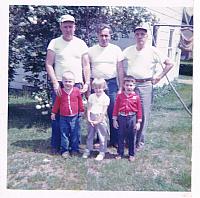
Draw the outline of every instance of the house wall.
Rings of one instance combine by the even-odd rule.
[[[177,27],[169,26],[158,26],[156,44],[157,48],[165,55],[170,57],[174,63],[174,67],[172,69],[167,75],[170,81],[171,81],[178,77],[179,76],[179,72],[180,60],[181,51],[178,47],[179,42],[180,38],[180,25],[182,24],[183,8],[184,7],[150,7],[152,8],[148,8],[150,12],[154,13],[159,19],[159,23],[157,24],[168,25],[177,25]],[[164,79],[157,85],[161,86],[165,83],[169,84],[168,83],[166,78],[162,78]],[[169,47],[170,39],[170,31],[174,33],[172,33],[171,47]]]
[[[26,75],[31,75],[31,72],[26,72],[26,74],[21,64],[21,67],[20,67],[16,70],[17,74],[15,75],[15,79],[11,82],[10,83],[10,88],[17,89],[24,89],[29,91],[30,90],[35,90],[32,87],[34,86],[33,83],[29,82],[26,81],[25,78]],[[39,77],[41,80],[44,79],[43,76],[46,72],[40,72],[39,75]]]

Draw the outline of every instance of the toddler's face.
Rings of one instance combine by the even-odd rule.
[[[67,78],[63,77],[62,82],[65,89],[70,90],[74,85],[74,79]]]
[[[124,84],[125,93],[130,94],[131,92],[132,94],[135,88],[135,83],[134,82],[126,81]]]
[[[95,86],[94,89],[94,91],[98,97],[99,96],[102,95],[102,94],[104,91],[103,87],[99,86]]]

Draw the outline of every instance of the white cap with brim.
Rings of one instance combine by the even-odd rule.
[[[142,25],[136,26],[135,30],[134,28],[134,32],[140,29],[140,30],[144,30],[144,31],[148,32],[148,28],[146,24],[144,24]]]
[[[62,15],[60,18],[60,23],[67,21],[74,22],[75,24],[75,18],[72,16],[68,14],[66,15]]]

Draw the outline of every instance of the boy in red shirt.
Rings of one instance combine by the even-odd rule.
[[[84,108],[83,106],[82,99],[80,91],[77,87],[74,87],[75,79],[75,77],[73,73],[69,71],[65,71],[62,77],[62,81],[64,88],[62,88],[62,92],[61,96],[56,96],[56,100],[52,109],[51,119],[55,121],[55,116],[58,112],[59,110],[60,116],[60,120],[61,142],[61,154],[63,158],[67,158],[69,155],[69,150],[71,154],[75,154],[79,152],[79,142],[78,131],[79,121],[78,117],[80,112],[84,112]],[[69,148],[69,142],[70,144],[70,150]]]
[[[140,98],[134,91],[135,87],[135,79],[131,76],[128,76],[124,77],[124,90],[122,93],[118,94],[115,103],[113,113],[113,127],[117,129],[119,128],[118,137],[118,146],[117,153],[118,151],[118,156],[116,156],[116,159],[120,159],[123,157],[124,153],[124,145],[125,137],[127,141],[128,139],[128,147],[129,161],[134,161],[135,159],[135,139],[136,131],[140,129],[140,124],[142,121],[142,109],[141,105]]]

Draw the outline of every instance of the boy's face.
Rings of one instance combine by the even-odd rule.
[[[130,94],[134,92],[135,87],[135,83],[130,81],[125,81],[124,86],[125,92],[126,94]]]
[[[63,85],[65,89],[69,90],[74,86],[75,80],[69,75],[68,77],[67,75],[63,77],[62,80]]]

